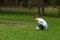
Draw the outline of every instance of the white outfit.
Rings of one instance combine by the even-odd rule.
[[[40,18],[38,18],[38,24],[42,24],[46,29],[47,27],[48,26],[46,21],[44,19]],[[39,29],[38,25],[36,28],[37,29]]]

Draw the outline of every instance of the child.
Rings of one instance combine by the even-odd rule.
[[[39,16],[34,16],[34,18],[37,22],[38,20],[38,27],[37,25],[36,29],[41,29],[43,31],[46,27],[47,29],[47,24],[45,20],[41,18],[37,17]]]

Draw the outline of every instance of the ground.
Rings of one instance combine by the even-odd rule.
[[[9,22],[7,23],[0,23],[0,40],[60,40],[60,18],[46,17],[41,17],[43,18],[47,21],[48,25],[48,28],[43,31],[39,30],[37,30],[33,29],[37,26],[37,22],[33,20],[33,17],[32,16],[20,15],[13,15],[15,16],[11,15],[0,15],[0,22]],[[13,24],[15,25],[9,23],[13,23],[11,22],[16,23],[17,21],[17,24]],[[21,24],[18,24],[19,23]]]

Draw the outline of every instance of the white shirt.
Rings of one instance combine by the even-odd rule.
[[[46,21],[44,19],[40,18],[38,18],[38,24],[42,24],[46,29],[47,27],[48,26]]]

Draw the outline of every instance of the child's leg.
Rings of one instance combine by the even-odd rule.
[[[41,30],[43,31],[45,28],[46,27],[42,27]]]
[[[40,24],[38,25],[41,30],[43,31],[45,28],[42,24]]]

